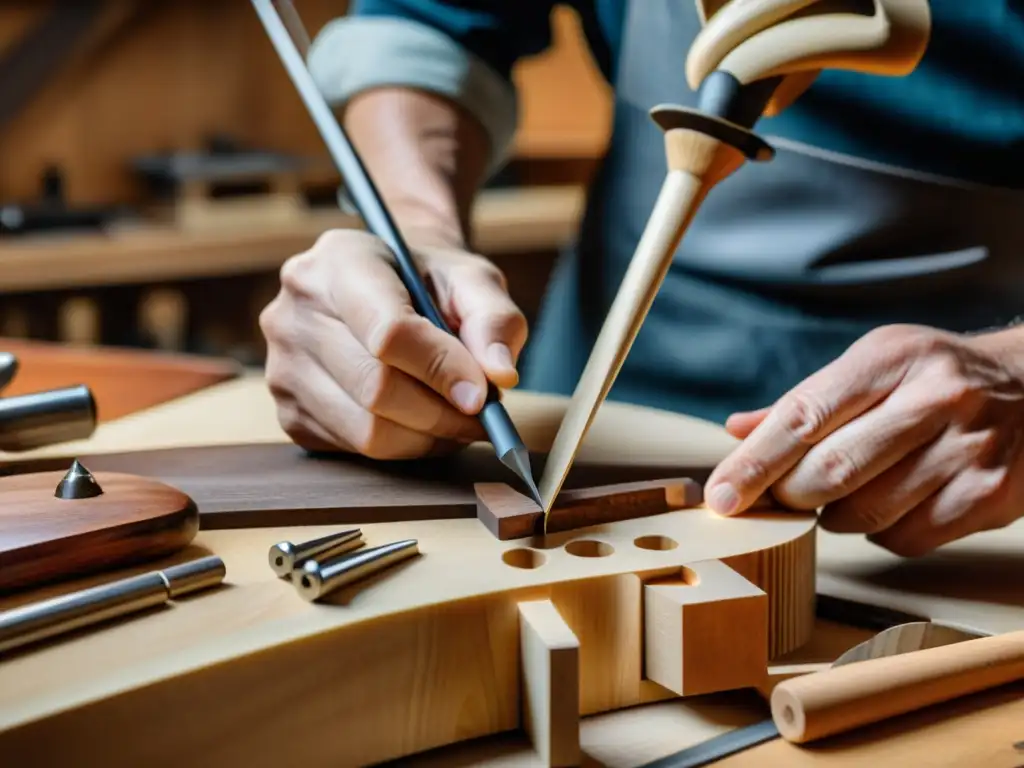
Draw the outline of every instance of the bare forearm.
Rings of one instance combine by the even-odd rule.
[[[407,88],[390,87],[368,90],[358,95],[345,107],[344,124],[403,234],[412,242],[421,245],[467,246],[470,240],[470,214],[475,194],[486,177],[489,148],[487,133],[477,121],[454,103],[438,96]]]

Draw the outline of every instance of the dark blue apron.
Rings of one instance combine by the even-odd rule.
[[[770,135],[765,121],[756,129],[777,148],[777,157],[768,163],[749,164],[711,191],[689,230],[609,398],[655,406],[719,422],[735,411],[761,408],[842,353],[852,342],[874,327],[894,323],[923,324],[955,331],[973,331],[1006,324],[1024,312],[1024,193],[924,175],[826,152]],[[571,395],[650,213],[666,171],[662,134],[647,115],[652,106],[665,102],[696,106],[683,74],[685,54],[700,28],[693,0],[644,0],[628,3],[616,93],[614,128],[609,151],[594,183],[578,242],[560,260],[523,360],[523,388]]]

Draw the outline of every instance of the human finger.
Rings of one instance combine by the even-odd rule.
[[[446,400],[406,373],[384,363],[371,355],[361,346],[347,326],[337,319],[319,314],[318,336],[332,339],[332,344],[322,345],[317,351],[318,362],[365,411],[415,431],[434,436],[466,442],[485,437],[485,432],[478,418],[467,415],[450,405]]]
[[[761,423],[770,411],[770,406],[755,411],[745,412],[738,412],[730,415],[727,419],[724,426],[728,433],[738,439],[742,440],[749,436],[752,431]]]
[[[990,431],[977,430],[965,432],[952,425],[935,440],[913,451],[896,464],[851,494],[824,506],[819,517],[819,524],[825,530],[836,533],[850,533],[873,534],[895,525],[901,518],[924,502],[949,482],[960,472],[978,461],[992,450],[993,436]]]
[[[268,355],[266,374],[272,393],[279,402],[294,401],[294,406],[279,411],[279,417],[294,420],[282,422],[282,428],[289,434],[312,434],[322,441],[370,458],[390,460],[420,457],[432,451],[436,440],[434,436],[413,430],[367,411],[360,406],[316,360],[301,353]]]
[[[519,380],[516,363],[526,341],[528,331],[526,318],[508,294],[505,279],[501,272],[488,262],[481,261],[450,270],[445,288],[450,292],[446,298],[450,301],[452,314],[458,318],[460,338],[482,367],[490,380],[500,387],[509,388],[516,386]]]
[[[884,361],[871,358],[871,350],[854,349],[808,378],[781,398],[752,432],[712,473],[706,485],[706,496],[710,509],[724,515],[737,514],[746,509],[805,455],[808,450],[839,427],[872,407],[889,394],[896,385],[902,372]]]
[[[794,509],[816,509],[853,493],[902,460],[909,454],[938,437],[948,425],[950,415],[946,410],[935,406],[935,393],[928,391],[921,385],[910,384],[897,389],[879,404],[839,427],[809,449],[796,465],[772,486],[772,493],[779,502]]]
[[[979,532],[1005,527],[1020,515],[1020,506],[1022,495],[1021,481],[1013,476],[1013,472],[1019,473],[1022,467],[1019,458],[1012,466],[972,467],[958,475],[941,489],[890,527],[869,536],[870,541],[903,557],[918,557],[949,543]]]
[[[326,269],[316,277],[329,283],[327,313],[332,314],[346,324],[364,349],[383,363],[400,370],[425,384],[466,414],[476,414],[482,406],[486,393],[487,381],[482,368],[458,338],[436,327],[426,318],[417,314],[407,291],[390,263],[386,249],[380,241],[364,233],[349,232],[321,248],[338,251],[338,258],[344,260],[345,269]],[[282,270],[282,282],[303,279]],[[302,269],[300,260],[295,269]]]

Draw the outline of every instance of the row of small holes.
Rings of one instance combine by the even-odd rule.
[[[502,558],[505,563],[510,566],[525,569],[533,569],[542,566],[546,561],[545,555],[539,551],[527,548],[510,549],[503,553]],[[583,539],[571,541],[565,545],[565,549],[568,554],[580,557],[605,557],[614,553],[614,548],[607,543],[595,540]],[[664,551],[676,548],[679,544],[674,540],[666,536],[652,535],[636,538],[633,543],[636,547],[647,550]]]

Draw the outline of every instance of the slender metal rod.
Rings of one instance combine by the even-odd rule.
[[[309,38],[292,4],[286,0],[252,0],[255,9],[286,70],[293,82],[343,179],[350,197],[369,231],[381,239],[394,254],[399,274],[412,299],[415,310],[439,329],[454,335],[437,308],[408,248],[360,157],[320,91],[307,67],[300,48],[308,45]],[[540,505],[540,498],[530,467],[528,452],[500,399],[498,389],[489,383],[487,397],[479,417],[499,459],[520,477]]]
[[[226,572],[224,563],[219,557],[210,556],[176,565],[15,608],[0,614],[0,652],[4,652],[163,604],[182,595],[216,586],[222,582]]]

